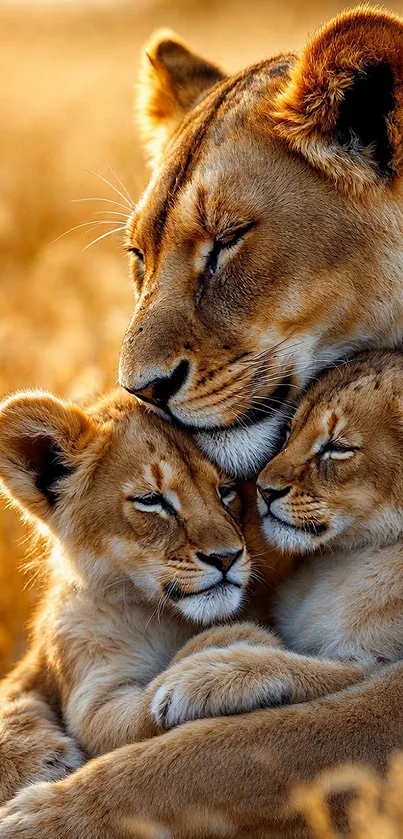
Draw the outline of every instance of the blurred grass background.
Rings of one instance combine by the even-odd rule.
[[[171,26],[197,50],[231,71],[280,51],[299,49],[310,32],[346,6],[336,0],[202,0],[130,1],[48,0],[42,3],[19,0],[2,1],[0,10],[0,397],[20,387],[41,387],[78,400],[115,382],[119,345],[131,312],[131,291],[119,234],[105,238],[84,252],[85,244],[111,227],[95,227],[89,234],[84,227],[53,242],[67,230],[89,220],[120,219],[104,212],[120,208],[101,202],[73,203],[74,199],[94,197],[121,200],[111,189],[86,170],[92,169],[113,181],[108,165],[115,169],[135,200],[146,182],[147,175],[133,120],[133,89],[141,46],[156,26]],[[10,667],[23,650],[27,622],[37,593],[31,572],[21,570],[30,548],[27,533],[11,510],[0,508],[0,674]],[[389,4],[390,8],[403,13],[403,0]]]

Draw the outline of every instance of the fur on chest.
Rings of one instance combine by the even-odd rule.
[[[53,639],[54,653],[62,663],[71,686],[84,678],[89,669],[98,668],[108,671],[110,677],[130,681],[145,685],[166,668],[177,652],[192,634],[186,624],[181,624],[166,612],[157,615],[154,607],[134,603],[114,604],[102,600],[98,601],[79,596],[64,604],[60,610]]]
[[[384,548],[368,548],[358,551],[335,552],[322,555],[318,554],[302,560],[300,566],[291,579],[281,586],[278,592],[275,605],[275,626],[283,641],[296,652],[324,657],[369,662],[376,660],[396,661],[402,657],[403,650],[403,551],[401,545]]]

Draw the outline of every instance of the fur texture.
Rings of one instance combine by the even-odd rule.
[[[3,403],[0,410],[0,475],[7,494],[27,515],[36,517],[50,529],[53,547],[49,560],[48,587],[34,624],[31,647],[27,655],[1,686],[2,710],[0,721],[0,798],[4,801],[29,780],[56,780],[83,763],[84,756],[76,742],[91,756],[142,738],[180,720],[202,715],[195,705],[170,698],[171,713],[154,698],[164,685],[156,678],[201,625],[224,620],[239,611],[251,569],[240,529],[240,500],[234,488],[223,480],[185,435],[144,411],[134,399],[121,392],[106,398],[86,412],[43,393],[25,393]],[[244,644],[252,639],[275,644],[277,640],[255,626],[240,624],[238,640]],[[221,713],[219,697],[204,702],[204,714]],[[234,630],[228,627],[227,643],[233,642]],[[209,644],[224,643],[222,633]],[[198,650],[209,646],[202,636]],[[165,677],[173,679],[174,664]]]
[[[381,767],[385,748],[401,730],[399,719],[387,737],[384,720],[360,718],[378,685],[391,685],[392,697],[403,645],[401,564],[403,523],[401,501],[403,482],[401,459],[403,427],[402,353],[380,351],[361,355],[347,364],[331,370],[309,389],[293,419],[288,441],[259,477],[264,533],[278,547],[310,554],[290,573],[290,559],[284,563],[291,578],[279,585],[275,596],[274,625],[288,649],[265,631],[249,623],[210,629],[187,642],[167,671],[155,679],[147,690],[146,735],[159,731],[149,726],[150,715],[160,729],[180,728],[167,740],[162,736],[148,744],[148,751],[124,749],[114,755],[120,774],[109,757],[91,763],[66,783],[23,792],[2,811],[4,837],[24,837],[29,827],[35,826],[35,835],[74,836],[74,823],[91,837],[100,837],[106,828],[112,837],[125,837],[127,824],[134,836],[199,836],[278,836],[282,819],[284,836],[306,836],[285,805],[288,778],[308,777],[327,762],[332,749],[343,744],[343,759],[352,753]],[[172,809],[165,795],[153,809],[137,774],[139,764],[144,770],[153,755],[148,778],[154,784],[161,765],[181,785],[185,764],[197,782]],[[263,706],[272,710],[239,717],[238,738],[247,748],[243,756],[235,744],[235,721],[221,719],[182,727],[182,723],[201,717],[240,714]],[[236,780],[237,798],[225,799],[228,767],[245,767],[245,777]],[[109,808],[97,826],[93,816],[100,804],[97,789],[108,783]],[[206,755],[222,768],[217,794],[209,784]],[[120,779],[134,781],[137,795],[135,804],[124,799]],[[79,803],[64,829],[64,812],[73,793],[79,791]],[[358,743],[353,736],[358,721],[372,733]],[[302,728],[317,739],[303,752],[300,747]],[[264,793],[263,777],[275,769],[276,784]],[[250,794],[259,791],[259,809],[252,814]],[[288,752],[284,765],[276,761],[276,747]],[[337,741],[336,727],[342,720],[349,727]],[[251,554],[259,552],[249,529]],[[275,567],[266,579],[280,580]],[[315,726],[317,714],[323,730]],[[92,714],[86,728],[92,731]]]
[[[280,549],[284,546],[302,555],[298,566],[276,594],[275,625],[285,643],[296,652],[372,665],[399,662],[403,653],[403,593],[402,576],[403,550],[403,391],[402,387],[403,359],[402,352],[378,352],[364,354],[338,369],[332,370],[309,389],[293,419],[289,438],[282,450],[263,471],[259,479],[261,493],[260,506],[266,539]]]
[[[335,19],[310,40],[300,56],[280,55],[228,78],[187,49],[170,33],[157,34],[152,40],[140,86],[140,114],[144,132],[158,144],[151,181],[128,223],[127,242],[136,297],[135,310],[121,350],[120,380],[123,385],[194,432],[206,454],[234,476],[256,476],[278,446],[284,419],[290,413],[299,388],[329,363],[361,348],[395,346],[402,338],[403,310],[402,202],[403,24],[399,17],[360,7]]]
[[[240,511],[238,495],[198,451],[191,440],[156,417],[146,414],[134,400],[121,394],[105,399],[87,413],[44,394],[25,394],[5,402],[0,413],[0,475],[9,494],[26,513],[40,518],[52,531],[54,542],[48,591],[35,622],[32,645],[26,657],[4,683],[2,691],[6,704],[2,717],[0,792],[5,799],[29,782],[58,779],[85,760],[75,741],[93,757],[201,718],[220,717],[310,700],[361,682],[368,672],[365,666],[303,658],[283,649],[277,636],[249,621],[197,631],[197,623],[211,624],[239,611],[241,589],[246,587],[251,570],[237,521]],[[0,832],[15,828],[14,808],[52,788],[36,786],[18,796],[0,815]],[[254,599],[242,612],[249,619],[266,606],[267,594],[255,581]],[[221,811],[206,814],[207,824],[234,832],[233,817]],[[73,815],[82,832],[80,808]],[[191,829],[193,816],[185,815]]]
[[[401,340],[403,313],[401,289],[401,181],[400,174],[401,20],[363,9],[335,21],[307,45],[300,60],[285,55],[204,90],[205,95],[174,131],[146,194],[131,221],[127,236],[137,297],[136,308],[121,353],[120,381],[199,433],[199,440],[214,458],[239,475],[257,473],[277,445],[281,421],[273,429],[275,398],[283,403],[287,385],[303,386],[318,368],[360,346],[392,346]],[[190,722],[151,740],[123,748],[90,762],[68,780],[24,792],[3,811],[2,839],[78,838],[167,837],[226,836],[272,839],[306,837],[308,833],[286,803],[292,783],[314,777],[319,770],[345,760],[364,761],[384,772],[387,753],[403,744],[402,666],[392,664],[361,684],[304,705],[257,711],[241,716]],[[344,46],[336,58],[347,62],[327,104],[327,91],[320,90],[314,136],[320,133],[319,156],[307,123],[306,137],[299,124],[307,118],[298,114],[298,134],[304,135],[304,148],[297,148],[291,136],[287,104],[298,88],[298,76],[314,43],[323,81],[334,68],[334,55],[329,50],[329,36],[341,26]],[[391,109],[390,84],[376,98],[387,110],[377,109],[375,144],[365,145],[373,126],[355,136],[356,121],[349,122],[352,107],[342,107],[347,77],[353,93],[365,80],[369,44],[382,73],[368,72],[371,83],[393,79],[396,107]],[[359,38],[360,55],[351,66],[359,27],[369,36]],[[340,167],[324,167],[323,152],[334,161],[335,144]],[[330,106],[333,114],[330,123],[320,122]],[[258,448],[266,429],[268,445]],[[329,126],[337,129],[330,139]]]

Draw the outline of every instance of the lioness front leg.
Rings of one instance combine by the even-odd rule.
[[[313,778],[320,770],[346,761],[363,762],[383,772],[390,751],[403,746],[403,718],[401,707],[403,667],[399,665],[386,668],[363,684],[307,704],[253,712],[243,716],[204,720],[186,724],[151,740],[123,748],[88,763],[68,779],[53,785],[38,785],[21,793],[0,811],[0,839],[85,839],[138,839],[160,834],[168,839],[211,839],[218,824],[227,825],[221,836],[247,836],[252,839],[309,839],[310,833],[289,809],[289,791],[295,783]]]
[[[211,647],[192,654],[174,664],[159,677],[151,703],[151,711],[156,723],[162,728],[167,730],[187,721],[208,717],[239,714],[266,707],[270,708],[307,701],[339,691],[346,687],[359,683],[368,675],[368,669],[360,666],[299,655],[274,646],[267,646],[240,641],[223,648]]]

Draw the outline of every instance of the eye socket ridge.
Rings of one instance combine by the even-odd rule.
[[[128,500],[132,502],[137,509],[144,512],[160,512],[163,510],[173,517],[177,518],[177,513],[173,505],[168,502],[163,495],[164,494],[150,492],[142,496],[131,496]]]

